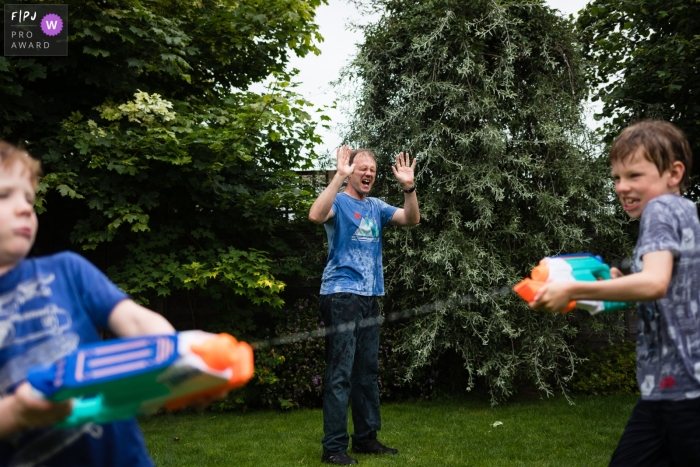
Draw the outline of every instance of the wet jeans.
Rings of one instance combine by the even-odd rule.
[[[322,441],[324,452],[331,453],[345,452],[348,446],[348,401],[351,400],[354,431],[353,440],[363,440],[372,437],[381,426],[379,402],[378,375],[379,323],[379,308],[377,296],[363,296],[350,293],[336,293],[320,297],[320,308],[324,318],[324,325],[335,330],[326,336],[326,361],[327,365],[324,377],[323,409],[324,427],[324,437]]]

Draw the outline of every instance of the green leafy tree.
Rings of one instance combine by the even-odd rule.
[[[293,252],[283,232],[290,230],[289,212],[304,211],[310,193],[300,189],[294,169],[311,167],[316,156],[312,148],[319,142],[310,104],[293,92],[292,76],[284,71],[290,53],[319,53],[313,42],[321,40],[314,22],[314,10],[323,0],[200,0],[110,0],[68,2],[69,52],[68,57],[0,57],[0,137],[19,143],[41,159],[47,174],[41,182],[37,204],[42,226],[36,247],[38,253],[69,247],[82,249],[124,289],[144,302],[182,290],[236,314],[236,330],[251,330],[255,307],[280,308],[283,277],[297,275],[303,270],[303,253]],[[266,92],[252,93],[247,88],[272,76]]]
[[[630,244],[623,233],[624,218],[614,206],[607,160],[600,158],[582,117],[582,100],[587,94],[572,24],[540,2],[481,0],[428,0],[420,2],[380,0],[381,18],[364,28],[365,39],[346,76],[357,80],[356,105],[348,138],[354,145],[373,148],[379,156],[377,194],[393,204],[401,205],[404,199],[389,170],[393,155],[402,150],[418,156],[417,183],[422,222],[412,229],[391,229],[386,233],[385,263],[388,294],[383,307],[388,313],[429,304],[431,312],[415,318],[407,325],[404,347],[416,368],[449,350],[458,352],[468,374],[468,390],[480,382],[495,402],[514,393],[518,383],[532,384],[549,394],[558,385],[563,391],[578,359],[571,341],[583,326],[601,327],[606,320],[593,320],[579,311],[562,317],[531,310],[509,290],[545,255],[586,251],[602,254],[608,260],[626,256]],[[606,324],[613,325],[619,317],[611,316]]]
[[[605,117],[605,138],[609,144],[620,131],[634,121],[646,118],[656,118],[668,120],[679,126],[687,134],[694,153],[694,168],[700,164],[700,71],[697,66],[700,61],[700,37],[697,26],[700,19],[700,4],[693,0],[666,2],[659,0],[595,0],[579,13],[577,23],[586,58],[591,64],[587,78],[596,90],[593,99],[603,101],[601,117]],[[691,190],[694,197],[698,195],[697,180]]]

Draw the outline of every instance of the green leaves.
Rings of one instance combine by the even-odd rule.
[[[255,305],[267,305],[273,307],[281,307],[283,303],[279,296],[284,287],[284,283],[274,278],[270,272],[270,260],[267,254],[256,250],[242,251],[230,247],[226,248],[219,242],[215,241],[216,248],[200,251],[193,248],[187,248],[178,254],[154,254],[146,249],[132,248],[133,254],[122,267],[110,269],[110,276],[115,278],[121,288],[143,302],[147,302],[148,292],[155,291],[158,296],[167,296],[176,290],[190,290],[212,288],[211,282],[217,282],[217,291],[228,290],[245,297]]]
[[[572,381],[572,386],[575,391],[587,394],[597,395],[630,394],[639,394],[636,378],[636,347],[633,341],[629,339],[610,346],[601,351],[600,348],[586,348],[587,360],[579,368]]]
[[[143,123],[149,126],[155,126],[156,117],[162,123],[176,120],[176,114],[171,111],[173,104],[170,102],[161,98],[159,94],[150,95],[139,90],[134,96],[134,100],[120,105],[116,108],[106,104],[95,109],[100,111],[100,116],[107,120],[114,121],[126,116],[130,122]]]
[[[285,275],[299,277],[304,270],[303,252],[293,250],[288,243],[300,236],[291,218],[303,219],[314,192],[299,189],[299,180],[293,170],[315,167],[316,123],[306,101],[294,92],[293,74],[284,72],[291,51],[300,56],[318,51],[313,42],[319,39],[313,13],[322,0],[246,0],[235,2],[106,0],[98,5],[90,2],[69,2],[71,55],[46,62],[13,57],[0,59],[0,137],[24,144],[33,155],[41,158],[46,175],[41,181],[36,206],[42,217],[37,251],[48,252],[67,247],[80,249],[143,304],[158,296],[186,293],[244,324],[280,307]],[[269,80],[268,89],[258,94],[245,91],[252,83]]]
[[[68,197],[75,199],[84,199],[84,197],[75,190],[75,180],[78,174],[71,172],[65,173],[53,173],[45,175],[39,182],[37,189],[37,197],[35,203],[35,208],[38,214],[42,214],[46,209],[46,196],[49,190],[55,190],[59,192],[61,196]]]
[[[601,100],[604,104],[600,117],[604,123],[603,130],[605,142],[609,144],[620,131],[634,121],[646,118],[656,118],[672,121],[686,133],[695,154],[694,163],[699,164],[700,146],[700,109],[697,62],[700,58],[700,43],[695,26],[700,20],[700,8],[694,0],[667,2],[656,0],[646,0],[631,2],[619,0],[597,0],[590,3],[581,13],[577,21],[578,31],[586,59],[590,64],[586,77],[594,90],[594,100]],[[692,197],[698,197],[698,188],[696,184],[689,192]]]
[[[283,303],[278,294],[284,289],[285,284],[274,279],[269,272],[269,259],[265,253],[254,250],[244,252],[230,248],[226,251],[222,250],[218,251],[217,259],[207,264],[202,264],[194,262],[183,267],[189,277],[184,278],[183,283],[186,288],[190,288],[195,284],[200,287],[204,287],[210,279],[218,279],[231,287],[236,294],[249,296],[255,305],[267,304],[276,307],[281,307]]]
[[[284,80],[280,87],[270,84],[270,94],[233,93],[219,106],[167,100],[159,95],[139,91],[125,104],[109,100],[95,109],[99,114],[94,121],[76,112],[63,122],[63,130],[58,137],[61,148],[79,150],[69,157],[53,154],[51,158],[53,172],[42,180],[41,193],[57,190],[61,195],[88,200],[87,205],[94,213],[79,222],[71,238],[85,250],[96,250],[102,244],[130,238],[128,232],[142,234],[150,232],[152,219],[168,218],[168,224],[181,227],[170,242],[139,254],[143,262],[151,255],[159,257],[159,251],[177,249],[176,244],[193,244],[184,232],[198,224],[208,226],[205,230],[195,228],[193,238],[209,237],[215,246],[203,247],[195,241],[207,261],[180,255],[171,256],[163,273],[177,282],[144,280],[135,266],[128,268],[138,280],[138,286],[128,286],[144,302],[149,290],[165,295],[173,288],[211,290],[211,282],[216,282],[229,293],[243,296],[254,305],[280,307],[283,303],[279,296],[285,284],[271,276],[266,253],[258,250],[224,249],[223,238],[229,238],[230,231],[245,232],[248,228],[242,225],[231,228],[230,224],[237,211],[255,230],[270,231],[276,223],[285,222],[279,211],[282,206],[293,208],[299,196],[312,196],[295,189],[295,174],[289,169],[312,163],[293,148],[310,148],[312,143],[296,138],[312,134],[313,122],[309,114],[299,108],[308,104],[288,90]],[[249,242],[248,234],[235,244],[264,246],[265,242]],[[154,264],[148,274],[154,274],[159,268]]]

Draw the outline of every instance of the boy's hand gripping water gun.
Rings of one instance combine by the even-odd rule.
[[[254,375],[253,350],[249,344],[239,341],[227,334],[213,334],[201,331],[186,331],[170,335],[148,335],[106,341],[83,346],[49,366],[30,368],[27,379],[39,396],[54,401],[73,399],[73,410],[71,415],[56,426],[63,427],[77,426],[89,422],[100,424],[144,414],[151,414],[161,408],[175,410],[208,397],[217,397],[229,390],[243,386]]]
[[[610,280],[610,267],[602,261],[602,257],[592,255],[588,253],[576,253],[578,254],[561,255],[545,258],[531,271],[531,278],[527,278],[517,284],[513,288],[526,302],[532,302],[539,289],[547,282],[561,282]],[[623,302],[613,302],[580,300],[571,302],[561,313],[569,312],[576,308],[587,310],[592,315],[614,311],[627,307],[631,303]]]

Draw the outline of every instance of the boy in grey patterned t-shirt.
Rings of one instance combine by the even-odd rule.
[[[615,141],[609,155],[616,192],[626,212],[633,219],[641,218],[639,237],[633,254],[632,275],[624,276],[613,267],[611,281],[559,283],[545,284],[530,305],[534,308],[560,312],[572,300],[638,301],[639,329],[637,340],[637,377],[641,394],[609,465],[613,466],[700,465],[700,260],[700,245],[696,246],[696,239],[700,239],[700,224],[695,204],[679,195],[687,188],[692,160],[690,147],[683,133],[671,123],[659,121],[643,121],[626,128]]]
[[[637,273],[643,271],[643,258],[646,253],[658,251],[670,251],[674,258],[674,270],[665,296],[657,301],[638,302],[639,325],[637,339],[637,378],[643,400],[673,400],[694,399],[700,397],[700,309],[700,250],[696,249],[696,239],[700,240],[700,224],[695,204],[691,201],[676,195],[662,195],[650,201],[645,208],[640,223],[640,232],[633,256],[632,272]]]

